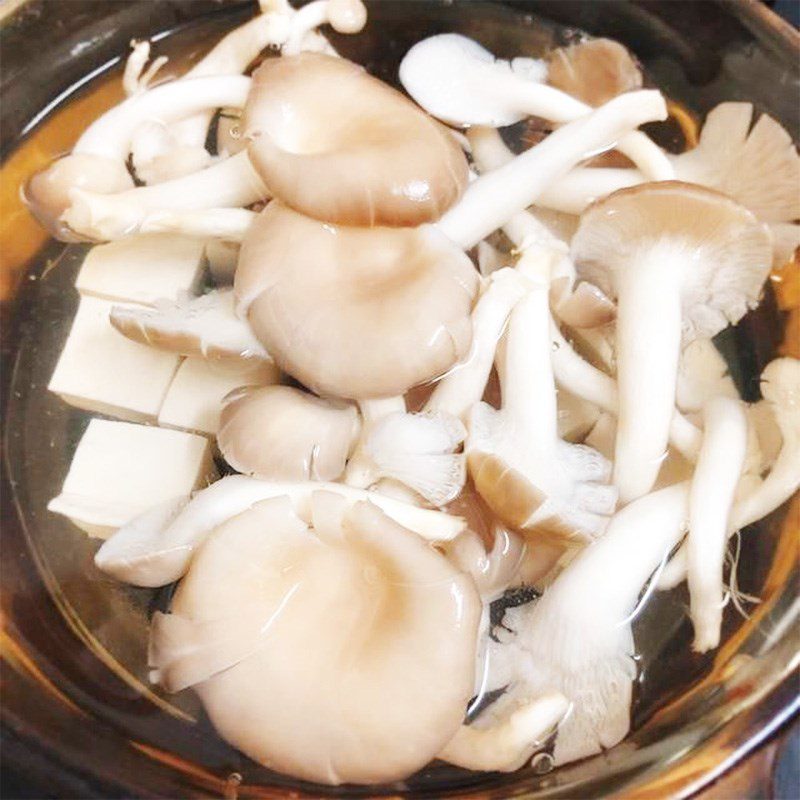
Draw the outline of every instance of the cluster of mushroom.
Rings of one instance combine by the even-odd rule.
[[[726,536],[777,508],[800,484],[800,362],[781,358],[763,373],[766,413],[752,416],[722,375],[707,381],[712,337],[756,305],[773,261],[772,225],[796,220],[798,157],[780,126],[764,115],[748,135],[751,108],[728,103],[711,114],[695,151],[670,156],[637,128],[668,115],[661,93],[642,89],[641,72],[624,47],[592,39],[536,60],[499,61],[472,40],[449,33],[421,41],[403,59],[399,80],[416,103],[337,54],[314,29],[327,21],[340,32],[356,33],[366,22],[359,0],[317,0],[296,11],[279,0],[265,0],[263,13],[225,38],[185,76],[150,88],[159,61],[142,75],[149,45],[136,45],[124,75],[131,97],[91,125],[69,155],[29,182],[30,207],[57,235],[98,241],[160,229],[233,243],[233,281],[199,297],[112,310],[111,324],[137,342],[211,359],[273,360],[287,376],[286,385],[240,388],[225,400],[217,446],[234,474],[195,494],[158,506],[117,531],[97,552],[97,567],[126,582],[154,587],[181,580],[168,612],[152,619],[151,677],[172,692],[194,686],[220,734],[256,761],[293,776],[329,784],[386,782],[406,777],[437,757],[470,769],[514,770],[527,762],[557,726],[554,756],[559,764],[614,745],[629,731],[634,645],[630,622],[640,591],[688,530],[687,543],[667,567],[673,585],[688,575],[698,650],[719,644]],[[490,635],[489,603],[522,582],[545,589],[540,601],[505,612],[505,634]],[[496,129],[535,115],[553,128],[543,141],[515,156]],[[737,152],[770,150],[758,192],[734,177]],[[614,148],[634,164],[629,169],[583,166],[592,156]],[[502,688],[501,698],[465,725],[470,699]],[[767,462],[759,445],[778,426],[781,450]],[[725,150],[719,147],[721,117],[740,125]],[[540,208],[583,214],[556,228]],[[266,46],[281,49],[246,77],[241,74]],[[203,147],[212,116],[218,126],[215,156]],[[213,111],[232,108],[239,134]],[[693,368],[686,354],[708,346]],[[513,247],[497,251],[501,229]],[[495,373],[502,402],[492,402]]]

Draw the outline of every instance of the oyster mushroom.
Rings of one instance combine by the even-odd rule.
[[[436,219],[458,199],[467,183],[467,162],[460,148],[448,133],[399,93],[350,61],[316,53],[306,53],[267,61],[253,74],[253,87],[243,115],[245,136],[253,139],[247,151],[271,193],[296,210],[315,218],[342,225],[413,226]]]
[[[719,645],[723,606],[723,568],[728,526],[737,486],[744,467],[747,444],[747,421],[741,401],[720,396],[708,400],[703,409],[704,431],[703,441],[690,487],[688,550],[688,580],[690,596],[690,613],[695,633],[693,647],[698,652],[705,652]]]
[[[258,480],[240,474],[223,478],[195,495],[187,502],[177,506],[179,513],[166,516],[166,527],[153,522],[164,518],[164,513],[152,515],[144,525],[137,519],[119,529],[96,553],[95,562],[98,568],[120,580],[140,586],[154,587],[165,585],[179,579],[188,569],[194,551],[215,527],[263,500],[286,495],[290,497],[296,512],[305,519],[310,519],[310,506],[312,494],[320,489],[340,495],[351,504],[361,501],[370,500],[399,524],[432,541],[447,541],[462,532],[466,527],[464,519],[438,511],[426,509],[377,493],[328,482],[277,482]]]
[[[537,116],[558,123],[570,122],[590,112],[592,107],[558,89],[523,77],[511,70],[507,62],[497,61],[491,53],[472,40],[457,34],[441,34],[421,41],[412,47],[401,62],[399,74],[402,84],[413,98],[430,114],[451,125],[479,125],[497,127],[513,124],[528,116]],[[614,146],[634,161],[651,180],[666,180],[674,178],[674,171],[665,153],[642,132],[627,132]]]
[[[242,76],[196,78],[182,85],[166,84],[133,96],[108,111],[85,130],[71,152],[31,178],[24,189],[24,200],[41,224],[57,237],[73,239],[63,226],[60,217],[71,205],[73,190],[93,191],[100,196],[132,190],[133,181],[127,170],[126,163],[135,129],[143,122],[154,119],[176,120],[189,115],[200,109],[222,105],[243,106],[250,87],[250,79]]]
[[[547,296],[548,276],[544,273],[510,314],[504,349],[499,364],[503,408],[499,412],[484,402],[476,404],[470,412],[466,450],[469,470],[477,490],[501,521],[512,528],[561,539],[591,540],[603,532],[616,503],[616,490],[601,483],[609,477],[610,464],[591,448],[566,443],[559,439],[555,389],[551,363],[550,319]],[[522,257],[542,261],[541,255],[525,253]],[[546,256],[540,269],[546,273]]]
[[[550,85],[593,107],[599,106],[616,96],[642,87],[642,75],[639,67],[627,49],[616,41],[604,38],[586,40],[564,47],[557,48],[547,56],[547,80]]]
[[[229,289],[220,289],[198,297],[184,297],[174,301],[165,299],[156,303],[154,307],[112,306],[109,321],[119,332],[134,341],[186,356],[200,356],[207,358],[258,360],[270,361],[270,356],[252,333],[247,324],[235,316],[233,292]]]
[[[469,316],[480,279],[469,258],[432,227],[406,228],[356,228],[327,225],[297,213],[273,200],[252,225],[242,246],[234,284],[239,310],[282,368],[317,394],[358,399],[396,396],[414,385],[440,376],[467,353],[471,337]]]
[[[238,472],[269,480],[301,481],[305,480],[334,481],[343,473],[348,455],[354,447],[360,428],[358,413],[354,405],[323,400],[303,391],[285,386],[269,386],[235,391],[225,399],[217,441],[223,457]]]
[[[311,526],[295,515],[287,497],[263,501],[216,529],[200,548],[175,595],[169,615],[158,615],[153,626],[151,656],[156,678],[172,692],[193,683],[214,726],[223,738],[259,763],[293,777],[334,785],[345,783],[383,783],[405,778],[432,760],[459,728],[471,692],[480,601],[471,579],[456,571],[442,556],[370,503],[361,502],[347,508],[325,493],[313,493]]]
[[[616,346],[619,408],[613,477],[623,503],[647,493],[653,487],[666,447],[675,404],[678,363],[681,345],[700,337],[710,338],[729,324],[737,322],[757,302],[771,264],[771,243],[768,230],[747,209],[726,197],[708,189],[678,182],[663,182],[619,191],[593,205],[584,215],[572,243],[572,255],[580,275],[617,300]]]

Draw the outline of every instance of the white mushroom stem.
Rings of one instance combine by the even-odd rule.
[[[306,36],[315,29],[325,24],[329,24],[340,33],[356,33],[360,31],[366,22],[366,10],[360,0],[315,0],[301,7],[291,18],[291,33],[283,49],[284,55],[296,54],[302,50]],[[335,53],[329,44],[327,49]]]
[[[482,398],[493,364],[498,341],[503,333],[511,310],[524,293],[524,284],[516,270],[504,268],[491,274],[472,314],[473,335],[471,352],[466,360],[441,379],[424,407],[425,412],[443,411],[463,420],[471,407]]]
[[[532,204],[546,187],[568,171],[589,154],[608,147],[626,133],[647,122],[666,118],[667,112],[663,96],[658,91],[646,90],[619,96],[593,112],[558,129],[543,141],[500,168],[483,175],[469,186],[459,202],[440,219],[436,226],[455,242],[468,249],[507,222],[509,218]]]
[[[552,357],[553,369],[557,383],[571,393],[594,404],[603,410],[616,416],[618,412],[618,395],[616,382],[610,377],[581,358],[561,333],[555,321],[551,317],[550,330],[553,344]],[[676,409],[673,404],[672,416],[669,425],[669,441],[688,460],[695,461],[699,451],[702,435],[701,431]]]
[[[130,96],[146,90],[157,73],[168,60],[164,55],[155,59],[145,71],[145,67],[150,55],[150,41],[137,41],[133,40],[131,44],[131,52],[126,62],[122,81],[125,94]]]
[[[238,208],[213,208],[193,211],[176,212],[170,211],[157,212],[144,218],[139,229],[143,233],[153,233],[157,232],[172,233],[203,238],[212,238],[230,242],[241,243],[257,214],[246,209]]]
[[[246,77],[237,75],[198,78],[167,83],[131,97],[114,107],[89,126],[73,148],[73,153],[94,155],[124,161],[128,155],[132,139],[137,127],[146,121],[156,119],[162,122],[176,121],[206,109],[227,106],[239,108],[243,107],[252,82]]]
[[[146,528],[133,522],[123,527],[107,540],[96,554],[95,562],[99,568],[121,580],[137,585],[153,587],[167,584],[180,578],[188,567],[194,551],[218,525],[248,509],[261,500],[284,496],[289,496],[296,514],[310,522],[312,495],[319,490],[334,492],[351,503],[370,500],[396,522],[432,541],[448,541],[465,529],[465,520],[439,511],[424,509],[376,493],[352,488],[336,483],[318,482],[288,483],[263,481],[236,474],[222,479],[196,494],[165,529]]]
[[[454,737],[436,757],[445,761],[469,770],[510,772],[522,767],[543,744],[546,738],[565,716],[570,708],[570,702],[560,692],[551,692],[542,695],[514,711],[508,718],[488,728],[479,728],[474,724],[461,726]]]
[[[688,581],[690,596],[690,612],[695,632],[693,648],[698,652],[705,652],[719,645],[723,606],[723,567],[728,525],[737,485],[743,469],[747,446],[747,420],[741,402],[723,396],[707,401],[703,411],[704,427],[703,440],[694,474],[691,481],[688,545]]]
[[[201,171],[152,186],[139,187],[115,194],[106,195],[74,189],[71,193],[72,205],[62,216],[62,220],[75,232],[93,240],[111,240],[136,232],[147,216],[166,210],[176,212],[218,208],[234,208],[246,206],[268,197],[268,191],[252,166],[245,150]]]
[[[643,183],[647,180],[643,173],[636,169],[580,167],[572,170],[549,186],[536,200],[536,204],[553,210],[575,215],[579,215],[594,201],[618,190]]]
[[[617,744],[629,731],[632,684],[636,672],[631,622],[643,587],[679,539],[688,513],[688,483],[682,483],[640,498],[615,514],[604,535],[582,549],[535,604],[507,611],[503,624],[517,633],[492,651],[501,684],[512,680],[506,695],[525,697],[546,690],[561,690],[574,705],[571,713],[559,727],[554,752],[555,764],[577,760]]]

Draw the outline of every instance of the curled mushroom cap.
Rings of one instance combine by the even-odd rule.
[[[675,401],[680,346],[700,337],[710,338],[730,323],[736,323],[758,300],[772,260],[770,232],[743,206],[712,190],[678,182],[664,182],[623,189],[594,204],[585,212],[571,246],[578,273],[618,301],[616,339],[619,410],[614,473],[624,503],[651,490],[666,448]]]
[[[397,91],[373,77],[353,62],[317,53],[305,53],[266,61],[254,74],[252,90],[244,112],[245,134],[253,139],[249,147],[250,158],[272,193],[286,204],[310,216],[337,224],[411,226],[436,219],[458,199],[467,184],[467,162],[454,138]]]
[[[170,614],[155,617],[151,645],[151,661],[160,682],[173,692],[194,683],[212,722],[226,740],[263,765],[298,778],[330,784],[384,782],[404,778],[431,761],[458,729],[472,691],[477,629],[482,604],[473,583],[415,534],[392,521],[372,504],[363,502],[346,509],[335,496],[319,491],[312,499],[312,528],[296,516],[287,497],[263,501],[218,528],[202,546],[176,593]]]
[[[75,241],[80,240],[59,219],[71,204],[70,191],[77,188],[100,194],[112,194],[134,188],[134,182],[124,163],[116,159],[85,153],[73,153],[57,160],[46,169],[35,174],[24,187],[23,198],[27,206],[37,219],[53,236],[64,241]]]
[[[642,74],[634,59],[624,46],[610,39],[599,38],[585,41],[555,50],[548,57],[548,83],[593,107],[599,106],[621,93],[642,87]]]
[[[282,480],[310,480],[333,481],[342,474],[347,457],[355,443],[360,427],[357,409],[354,405],[323,400],[300,390],[283,385],[237,390],[225,400],[217,441],[225,460],[239,472],[267,479]]]
[[[317,394],[359,399],[403,394],[414,385],[440,376],[468,352],[471,340],[470,312],[478,287],[478,276],[470,260],[442,234],[429,225],[413,229],[336,227],[305,217],[273,201],[252,225],[244,239],[234,282],[239,312],[246,315],[253,330],[283,369]]]

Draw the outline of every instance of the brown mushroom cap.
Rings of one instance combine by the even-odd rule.
[[[360,427],[358,411],[354,405],[323,400],[300,390],[284,386],[268,386],[238,390],[226,399],[217,438],[220,450],[228,463],[240,472],[268,480],[304,480],[333,481],[343,473],[347,458],[357,439]]]
[[[253,85],[243,116],[245,135],[253,139],[249,149],[251,160],[273,195],[303,214],[338,224],[361,226],[375,225],[412,226],[437,219],[459,198],[467,183],[467,162],[459,146],[441,126],[394,89],[368,74],[363,68],[344,59],[316,53],[305,53],[265,61],[253,74]]]
[[[548,57],[548,83],[553,86],[594,107],[598,107],[619,94],[642,87],[642,74],[636,62],[626,48],[617,42],[609,39],[599,38],[585,41],[555,50]]]
[[[252,329],[282,369],[318,394],[359,399],[400,395],[416,384],[437,378],[467,354],[471,343],[470,313],[479,285],[478,275],[468,257],[432,226],[409,228],[361,228],[337,227],[307,218],[274,201],[255,220],[242,245],[234,286],[240,313],[246,313]]]
[[[26,205],[40,223],[54,236],[63,241],[80,241],[60,220],[61,214],[72,204],[68,193],[76,188],[104,194],[116,193],[134,188],[134,182],[124,163],[117,160],[89,154],[73,153],[57,160],[47,168],[33,175],[25,186],[23,195]]]
[[[701,186],[674,181],[664,181],[622,189],[598,201],[588,208],[572,241],[572,252],[579,274],[610,297],[617,298],[617,277],[628,268],[636,269],[643,253],[655,248],[686,266],[682,283],[684,341],[688,342],[699,335],[711,337],[729,324],[737,322],[758,301],[772,258],[769,231],[750,211],[726,196]]]
[[[312,499],[313,530],[295,516],[287,497],[264,501],[218,527],[197,552],[175,595],[170,615],[156,615],[150,656],[162,683],[173,691],[194,684],[215,727],[225,739],[261,764],[299,778],[332,784],[382,782],[404,778],[429,762],[458,729],[473,688],[475,650],[481,605],[474,583],[415,534],[398,525],[370,503],[361,502],[347,509],[336,496],[320,491]]]

